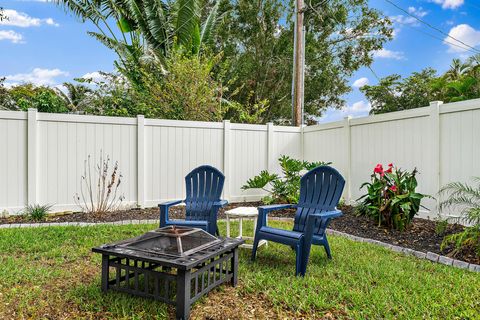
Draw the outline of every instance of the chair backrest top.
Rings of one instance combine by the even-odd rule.
[[[216,201],[220,200],[225,178],[222,172],[210,165],[203,165],[194,169],[185,176],[186,190],[186,201]]]
[[[299,231],[304,231],[307,218],[309,214],[329,211],[334,210],[338,203],[342,194],[345,183],[345,180],[337,170],[329,166],[319,166],[306,173],[301,179],[299,202],[295,218],[294,230]]]

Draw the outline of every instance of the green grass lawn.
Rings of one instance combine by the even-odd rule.
[[[241,249],[239,285],[236,289],[224,285],[193,305],[192,318],[203,319],[207,314],[213,319],[279,318],[376,319],[380,318],[413,319],[425,318],[430,319],[480,319],[480,275],[466,271],[404,256],[370,244],[354,242],[344,238],[331,236],[330,239],[334,260],[327,260],[323,248],[314,247],[305,278],[295,278],[294,273],[294,252],[288,247],[270,243],[259,250],[257,262],[249,263],[249,250]],[[53,227],[0,230],[0,319],[34,318],[65,319],[163,319],[174,317],[174,309],[158,302],[133,297],[119,293],[102,294],[100,290],[100,255],[90,253],[93,246],[138,235],[156,227],[152,225],[126,225],[121,226],[71,227]],[[292,224],[283,222],[270,222],[278,227],[290,228]],[[221,233],[225,235],[225,225],[221,223]],[[252,232],[250,223],[244,233]]]

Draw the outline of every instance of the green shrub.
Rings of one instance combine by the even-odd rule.
[[[473,178],[475,185],[473,186],[463,183],[455,182],[445,185],[440,191],[440,195],[446,195],[448,198],[440,203],[440,211],[443,211],[448,208],[460,208],[460,216],[456,220],[469,224],[470,226],[465,228],[462,232],[446,236],[443,240],[441,247],[442,250],[449,245],[454,245],[455,248],[453,253],[455,254],[463,250],[474,250],[476,255],[480,257],[480,177]]]
[[[248,180],[242,188],[243,190],[252,189],[262,189],[270,194],[262,199],[265,204],[278,203],[298,203],[300,188],[300,181],[303,171],[312,169],[318,166],[331,164],[332,163],[320,162],[310,162],[293,159],[287,156],[283,155],[278,159],[283,175],[282,177],[274,173],[270,173],[265,170],[260,172],[260,174]]]
[[[37,204],[33,205],[28,205],[25,209],[23,213],[26,216],[31,220],[36,221],[43,221],[47,218],[46,217],[51,209],[52,205],[42,205]]]
[[[398,168],[394,168],[393,164],[389,164],[387,170],[384,170],[382,165],[378,164],[374,169],[370,182],[362,184],[361,189],[366,187],[368,192],[356,201],[364,199],[356,209],[358,214],[369,216],[377,220],[379,225],[387,226],[388,228],[402,231],[410,224],[414,216],[418,213],[421,201],[426,195],[415,192],[417,185],[416,175],[417,171],[416,169],[411,172],[404,171]]]

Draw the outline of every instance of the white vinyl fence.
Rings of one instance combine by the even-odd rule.
[[[226,175],[224,197],[232,202],[258,200],[263,195],[259,190],[242,191],[241,187],[247,179],[266,169],[279,172],[277,159],[281,154],[312,161],[331,161],[348,181],[344,195],[347,201],[353,201],[361,195],[360,185],[369,178],[376,163],[392,163],[405,169],[419,169],[419,191],[435,196],[440,186],[452,181],[469,181],[472,176],[480,176],[478,161],[480,154],[480,99],[462,102],[445,104],[434,102],[428,107],[336,122],[301,128],[280,126],[235,124],[228,121],[222,123],[145,119],[141,116],[134,118],[125,118],[37,113],[35,109],[27,112],[0,111],[0,211],[18,212],[27,204],[53,204],[55,210],[77,210],[72,197],[79,191],[85,160],[91,154],[92,160],[98,160],[101,150],[114,161],[118,161],[123,178],[121,189],[127,204],[145,207],[155,206],[161,201],[184,198],[184,176],[199,164],[212,164]],[[422,216],[436,216],[436,200],[430,199],[423,202],[430,211],[422,210]]]
[[[28,204],[52,204],[55,211],[80,209],[74,204],[74,195],[80,191],[81,177],[84,171],[84,161],[91,155],[92,167],[98,162],[101,151],[113,161],[117,161],[122,175],[121,193],[125,196],[125,204],[152,207],[163,201],[184,198],[184,176],[198,165],[207,164],[215,166],[226,175],[224,197],[231,201],[259,200],[262,195],[257,190],[242,191],[241,187],[248,179],[263,170],[278,170],[277,158],[284,153],[296,158],[301,158],[301,129],[294,127],[235,124],[229,122],[217,123],[146,119],[142,115],[135,118],[125,118],[38,113],[33,109],[26,112],[0,111],[0,152],[0,213],[4,210],[15,213]]]
[[[304,128],[304,159],[309,160],[320,159],[333,162],[334,166],[344,175],[347,181],[345,196],[347,200],[356,200],[365,190],[358,190],[362,183],[368,181],[375,165],[380,162],[385,166],[391,162],[402,168],[410,170],[417,168],[419,172],[418,180],[420,192],[434,196],[437,199],[427,199],[421,203],[430,210],[421,209],[420,216],[434,218],[437,214],[436,203],[439,199],[438,194],[439,188],[449,182],[455,181],[470,182],[472,176],[480,176],[479,158],[480,154],[480,99],[447,104],[433,102],[427,107],[355,119],[346,119],[342,121],[308,127]]]

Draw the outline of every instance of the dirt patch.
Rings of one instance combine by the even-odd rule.
[[[337,311],[319,312],[315,310],[311,310],[307,313],[294,311],[282,306],[275,306],[264,293],[252,294],[245,294],[241,288],[241,282],[239,287],[235,288],[228,286],[224,286],[208,294],[204,301],[193,306],[190,319],[193,320],[210,320],[271,319],[345,319],[347,314]],[[174,317],[173,312],[170,316]]]

